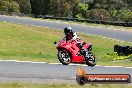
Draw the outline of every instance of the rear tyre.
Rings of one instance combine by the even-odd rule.
[[[58,53],[58,58],[60,62],[64,65],[67,65],[71,63],[71,56],[69,52],[67,50],[63,49],[61,50],[59,50]]]
[[[88,51],[87,51],[89,55],[89,57],[90,58],[86,59],[86,64],[89,66],[95,66],[96,64],[96,60],[95,56],[92,52]]]

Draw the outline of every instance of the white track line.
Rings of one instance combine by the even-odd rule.
[[[47,63],[49,64],[58,65],[62,63],[60,63]]]
[[[132,68],[132,67],[124,67],[127,68]]]
[[[37,63],[44,64],[48,62],[30,62],[28,63],[32,63],[39,64]]]
[[[71,77],[71,79],[76,79],[76,77]]]
[[[46,62],[35,62],[29,61],[25,61],[13,60],[1,60],[0,58],[0,61],[7,62],[12,62],[25,63],[48,63]]]
[[[0,59],[0,61],[9,62],[17,62],[17,60],[4,60]]]

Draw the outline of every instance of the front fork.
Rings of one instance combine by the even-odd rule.
[[[83,55],[86,60],[88,60],[90,58],[89,51],[93,50],[92,49],[92,45],[90,45],[89,48],[85,49],[84,48],[83,46],[81,47],[80,54]],[[84,43],[83,45],[85,45]]]
[[[87,61],[90,57],[90,56],[87,50],[81,49],[80,52],[80,54],[84,56]]]

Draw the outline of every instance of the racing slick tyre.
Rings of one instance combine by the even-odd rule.
[[[71,57],[70,53],[66,50],[64,49],[62,49],[58,51],[58,58],[60,62],[64,65],[67,65],[71,63]]]

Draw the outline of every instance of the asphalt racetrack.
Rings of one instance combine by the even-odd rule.
[[[66,83],[70,83],[75,82],[75,78],[77,71],[78,65],[74,64],[68,65],[68,66],[60,64],[54,64],[56,63],[51,64],[45,63],[44,62],[40,63],[34,62],[35,63],[30,62],[26,62],[10,61],[5,61],[1,60],[0,63],[0,82],[10,82],[14,81],[19,82],[17,81],[26,82],[45,83]],[[42,26],[51,28],[62,29],[66,26],[72,26],[75,31],[88,34],[93,34],[101,36],[108,37],[122,41],[132,42],[132,32],[109,29],[94,27],[86,25],[65,23],[61,22],[44,20],[42,21],[29,18],[12,17],[0,15],[0,21],[11,22],[22,24],[25,24],[35,26]],[[120,67],[114,66],[116,67],[105,66],[101,66],[89,67],[84,65],[83,67],[86,71],[87,73],[96,74],[105,74],[109,73],[116,74],[130,74],[132,77],[132,67]]]

